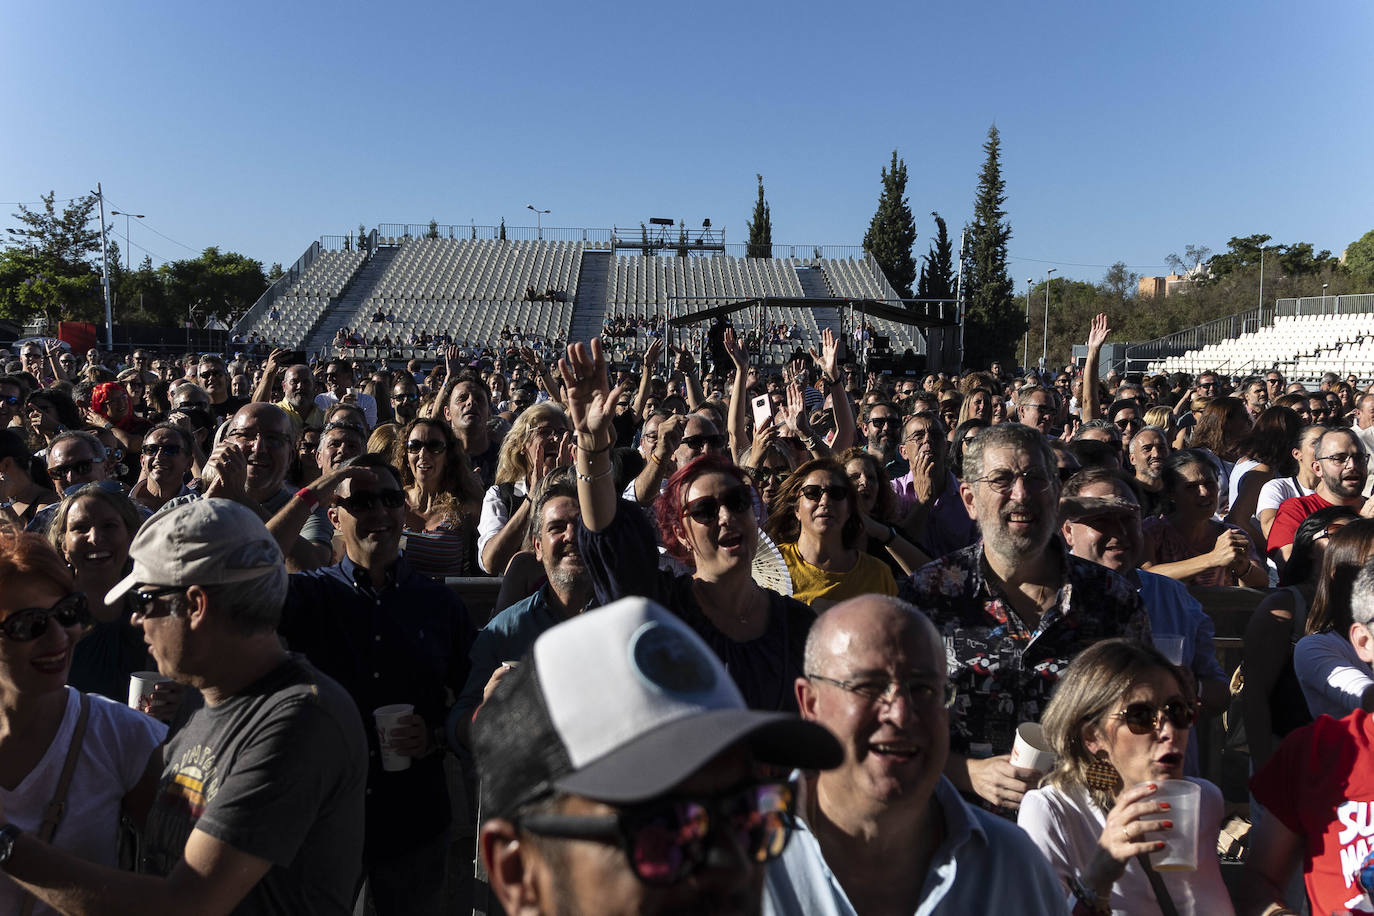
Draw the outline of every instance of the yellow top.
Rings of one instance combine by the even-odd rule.
[[[809,605],[819,613],[835,603],[864,594],[897,595],[897,588],[894,577],[886,564],[862,551],[858,552],[858,563],[848,572],[833,572],[821,569],[803,559],[796,542],[778,545],[792,577],[794,590],[793,597]]]

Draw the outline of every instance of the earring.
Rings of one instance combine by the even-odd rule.
[[[1121,785],[1121,778],[1117,770],[1108,760],[1105,750],[1098,753],[1086,768],[1085,777],[1088,788],[1104,791],[1116,791]]]

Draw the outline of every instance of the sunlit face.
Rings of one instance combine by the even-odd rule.
[[[316,454],[316,459],[321,472],[328,473],[340,468],[345,462],[363,453],[364,447],[363,436],[356,431],[340,427],[336,427],[327,431],[322,435]]]
[[[78,500],[68,511],[62,551],[77,574],[105,573],[112,578],[122,573],[127,560],[132,536],[121,516],[103,498],[87,496]]]
[[[529,429],[524,450],[527,466],[533,469],[542,466],[548,468],[556,466],[562,445],[570,433],[566,421],[561,417],[555,414],[538,421]]]
[[[757,541],[757,524],[751,500],[741,512],[734,512],[725,504],[729,492],[743,485],[734,476],[719,472],[709,472],[694,478],[685,490],[684,508],[699,504],[695,501],[711,497],[719,504],[716,512],[709,519],[699,520],[691,515],[681,517],[683,531],[679,538],[692,554],[700,577],[714,578],[742,567],[747,568],[752,563]]]
[[[889,461],[896,457],[901,441],[901,420],[897,411],[885,405],[871,408],[866,430],[868,448],[870,452],[881,457],[885,461]]]
[[[0,634],[0,680],[9,694],[30,696],[64,689],[70,668],[72,650],[81,635],[81,626],[65,628],[50,618],[43,635],[31,641],[15,642]],[[66,592],[55,583],[42,576],[12,576],[0,593],[0,619],[29,608],[49,608],[66,596]]]
[[[544,504],[538,535],[534,545],[536,558],[541,562],[550,581],[558,588],[564,591],[572,590],[587,571],[577,547],[577,521],[581,514],[577,501],[569,498],[560,496],[549,500]]]
[[[292,425],[287,415],[278,408],[264,404],[253,404],[240,409],[230,422],[224,439],[236,443],[243,450],[247,464],[247,487],[253,498],[268,498],[278,490],[288,468],[294,442]]]
[[[1367,463],[1368,455],[1358,437],[1346,431],[1326,433],[1317,444],[1316,469],[1322,483],[1332,494],[1341,499],[1352,499],[1362,494],[1367,477]]]
[[[1080,497],[1112,498],[1137,506],[1137,513],[1112,512],[1064,523],[1062,531],[1066,542],[1073,554],[1118,572],[1134,569],[1138,564],[1143,540],[1137,504],[1134,495],[1124,483],[1102,481],[1089,484],[1080,490]]]
[[[412,428],[406,439],[406,459],[417,484],[426,489],[434,489],[442,478],[446,458],[447,442],[439,429],[433,424],[421,423]]]
[[[168,429],[154,429],[144,439],[141,451],[141,465],[149,480],[162,492],[178,492],[183,484],[186,473],[193,458],[183,441],[183,437]]]
[[[1057,526],[1058,477],[1054,469],[1046,467],[1039,451],[1029,451],[1013,446],[1000,446],[983,451],[980,479],[964,481],[960,489],[971,518],[979,522],[987,550],[1005,557],[1026,557],[1044,549]]]
[[[849,488],[847,478],[841,478],[822,469],[810,473],[800,487],[795,511],[803,529],[816,537],[838,539],[850,515],[849,502],[846,495],[839,495],[836,491],[848,492]],[[807,491],[815,492],[812,488],[819,488],[820,492],[814,500]]]
[[[1141,430],[1133,437],[1129,451],[1131,462],[1138,479],[1151,485],[1158,481],[1162,472],[1163,465],[1169,454],[1169,447],[1166,439],[1158,430]]]
[[[1022,423],[1036,428],[1048,436],[1055,410],[1052,397],[1048,392],[1036,391],[1026,396],[1028,400],[1018,408],[1018,420]]]
[[[1148,734],[1136,735],[1116,714],[1134,703],[1146,703],[1158,708],[1170,702],[1183,703],[1189,702],[1178,680],[1171,671],[1155,669],[1133,685],[1117,708],[1109,711],[1100,723],[1084,726],[1084,743],[1090,753],[1106,749],[1108,760],[1120,774],[1124,787],[1129,788],[1139,783],[1182,778],[1184,757],[1190,734],[1190,728],[1177,728],[1164,716],[1159,716],[1156,728]]]

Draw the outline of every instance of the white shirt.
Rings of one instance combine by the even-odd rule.
[[[357,405],[363,411],[369,430],[375,428],[377,424],[377,404],[373,396],[360,391],[356,395]],[[315,397],[315,404],[325,411],[341,400],[332,391],[325,391]]]
[[[1265,509],[1276,510],[1285,499],[1309,495],[1314,491],[1305,487],[1294,477],[1281,477],[1272,479],[1264,484],[1257,499],[1256,510],[1256,516]]]
[[[1312,717],[1324,714],[1340,719],[1360,707],[1365,690],[1374,684],[1374,672],[1369,664],[1361,660],[1344,633],[1322,632],[1302,637],[1294,648],[1293,665]]]
[[[509,519],[507,508],[500,498],[498,485],[490,486],[484,495],[478,527],[477,553],[479,566],[489,574],[502,574],[504,570],[494,572],[486,568],[482,558],[485,547],[505,526]],[[525,481],[516,481],[513,486],[515,495],[528,496]]]
[[[117,868],[120,808],[123,797],[139,782],[155,749],[159,747],[166,734],[166,726],[149,716],[92,693],[88,723],[67,795],[65,811],[52,844],[86,861]],[[36,832],[42,824],[44,811],[53,798],[71,744],[79,712],[80,692],[66,687],[67,703],[58,732],[42,758],[13,791],[0,788],[0,797],[5,819],[27,832]],[[0,881],[0,913],[19,913],[24,896],[13,881]],[[34,908],[35,915],[56,913],[41,902]]]

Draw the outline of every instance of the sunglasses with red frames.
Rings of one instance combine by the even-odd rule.
[[[763,864],[781,856],[792,832],[796,793],[792,783],[763,783],[709,798],[679,796],[659,799],[604,816],[580,816],[551,813],[534,813],[515,819],[518,826],[533,834],[558,838],[595,840],[620,845],[638,878],[646,884],[664,886],[680,882],[704,865],[713,847],[728,835],[751,863]]]
[[[685,504],[682,510],[682,516],[691,518],[702,525],[710,525],[717,521],[721,505],[733,514],[739,515],[753,508],[752,493],[747,486],[740,485],[729,489],[718,496],[712,495],[700,497]]]

